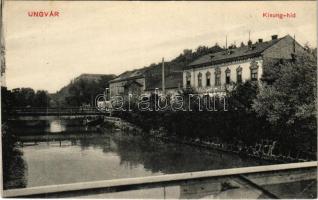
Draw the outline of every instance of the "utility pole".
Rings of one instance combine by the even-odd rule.
[[[164,58],[162,58],[162,93],[165,94],[165,73],[164,62]]]

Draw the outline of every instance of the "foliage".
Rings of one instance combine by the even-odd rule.
[[[252,112],[252,105],[253,101],[256,97],[259,91],[259,87],[258,82],[252,81],[246,81],[248,82],[241,83],[234,86],[234,90],[228,92],[228,100],[229,108],[230,110],[234,110],[246,112]]]
[[[316,61],[311,57],[307,55],[302,55],[293,61],[279,64],[279,72],[275,74],[277,77],[273,84],[264,84],[256,98],[253,105],[254,110],[261,116],[266,116],[268,121],[275,125],[281,124],[291,127],[299,125],[298,122],[309,119],[315,118],[316,112],[315,106],[317,98],[316,90],[317,86],[316,67],[317,69]]]
[[[15,134],[9,129],[7,118],[8,114],[8,110],[13,106],[15,106],[13,103],[14,96],[11,91],[4,87],[1,87],[1,122],[2,156],[3,182],[4,189],[7,189],[19,187],[26,187],[26,182],[24,178],[24,173],[25,163],[22,158],[22,152],[16,148],[17,139]]]
[[[3,173],[3,177],[4,189],[18,188],[27,186],[26,185],[25,174],[24,170],[26,166],[26,164],[22,158],[22,152],[18,149],[16,147],[17,138],[16,137],[10,130],[6,123],[2,123],[2,128],[1,126],[2,134],[2,145]]]
[[[113,75],[102,75],[97,78],[91,77],[93,78],[87,77],[79,77],[73,81],[70,82],[70,84],[61,89],[55,96],[54,94],[54,98],[58,105],[67,106],[75,106],[90,105],[94,105],[94,102],[95,98],[98,94],[102,94],[105,92],[105,88],[109,87],[109,81],[116,77]]]
[[[263,84],[252,106],[256,113],[260,116],[265,117],[272,126],[278,137],[282,137],[290,143],[290,148],[295,148],[296,145],[299,148],[315,151],[316,145],[316,117],[317,89],[317,79],[316,74],[317,66],[315,57],[309,54],[297,55],[291,62],[281,62],[276,65],[276,69],[271,72],[276,74],[271,77],[275,77],[271,84]]]
[[[34,91],[32,88],[16,88],[12,90],[8,90],[4,87],[2,90],[3,99],[3,103],[7,100],[6,105],[12,107],[44,107],[48,106],[50,101],[50,97],[47,91],[43,90]]]
[[[190,49],[184,49],[182,54],[181,54],[170,62],[177,64],[181,64],[184,66],[185,66],[191,62],[202,56],[210,53],[214,53],[222,50],[222,48],[217,45],[219,44],[215,44],[215,45],[211,47],[205,46],[200,46],[194,51],[193,51]]]

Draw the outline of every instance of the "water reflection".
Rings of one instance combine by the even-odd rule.
[[[52,133],[61,132],[65,131],[66,129],[65,125],[62,122],[62,120],[52,120],[51,122],[50,120],[49,129],[48,131]]]
[[[226,153],[218,151],[209,150],[201,148],[188,146],[189,145],[171,143],[155,140],[151,138],[143,138],[136,136],[122,136],[113,138],[118,147],[117,152],[120,155],[121,163],[127,163],[135,165],[142,163],[146,169],[150,170],[154,173],[159,172],[166,173],[164,174],[206,170],[215,169],[221,169],[237,167],[252,166],[263,164],[261,161],[240,157],[236,155]]]
[[[87,135],[69,135],[70,139],[61,138],[52,140],[48,136],[41,142],[37,142],[36,145],[29,145],[36,143],[30,140],[24,143],[22,149],[24,153],[23,159],[28,163],[27,173],[30,175],[27,178],[27,187],[55,184],[122,178],[136,177],[204,170],[226,168],[239,167],[251,165],[258,165],[262,163],[234,155],[226,154],[219,152],[209,151],[179,144],[167,143],[150,139],[133,136],[128,136],[117,133],[106,133],[106,135],[97,134]]]
[[[19,139],[22,145],[20,149],[24,153],[23,160],[27,163],[28,167],[24,169],[28,176],[24,178],[27,180],[26,187],[78,182],[122,178],[138,177],[154,175],[186,172],[217,169],[260,165],[265,163],[258,160],[246,158],[222,152],[198,148],[182,144],[178,144],[165,142],[151,138],[144,138],[140,136],[127,135],[127,133],[113,132],[107,129],[102,131],[95,127],[75,126],[76,122],[56,119],[46,122],[47,126],[43,129],[38,129],[38,127],[29,127],[30,132],[26,134],[25,130],[16,125],[15,129],[20,136]]]

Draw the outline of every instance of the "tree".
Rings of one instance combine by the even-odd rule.
[[[109,81],[115,77],[112,75],[103,75],[96,79],[94,78],[83,79],[85,78],[80,78],[77,80],[72,82],[67,86],[68,90],[67,94],[62,94],[62,92],[58,92],[57,94],[62,97],[60,98],[64,100],[65,100],[67,105],[70,106],[80,106],[84,104],[88,104],[92,105],[96,102],[94,102],[95,98],[98,94],[102,94],[105,92],[105,88],[109,87]]]
[[[39,107],[45,107],[49,106],[50,99],[47,91],[43,90],[39,90],[35,93],[34,102],[34,106]]]
[[[252,105],[253,101],[258,93],[259,87],[258,89],[258,84],[257,82],[247,81],[247,82],[240,84],[235,85],[235,89],[229,92],[228,99],[229,109],[232,110],[237,110],[246,112],[250,112],[252,109]]]
[[[16,106],[13,98],[12,92],[5,87],[1,87],[1,127],[2,149],[2,159],[3,181],[3,189],[9,189],[19,187],[26,187],[26,180],[24,179],[24,175],[25,163],[22,158],[22,153],[16,146],[17,138],[15,134],[10,129],[8,125],[8,114],[12,106]]]
[[[292,61],[284,62],[280,62],[275,70],[275,75],[270,85],[265,83],[264,83],[252,106],[256,113],[260,116],[264,116],[275,128],[280,137],[285,137],[285,140],[291,142],[292,149],[297,144],[303,147],[308,145],[308,141],[312,140],[316,141],[316,107],[315,107],[317,100],[317,81],[316,72],[317,68],[316,59],[313,55],[307,54],[296,55]],[[315,142],[310,145],[315,147]]]

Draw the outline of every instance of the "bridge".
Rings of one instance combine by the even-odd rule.
[[[317,198],[317,161],[309,162],[270,165],[262,166],[215,170],[184,173],[132,178],[76,183],[44,186],[28,188],[4,190],[3,197],[26,197],[59,198],[63,197],[96,198],[139,198],[174,199],[179,198],[183,199],[196,198],[219,198],[217,199],[250,198],[254,199],[261,198],[270,198],[274,199],[279,198]]]
[[[101,111],[94,107],[43,107],[32,107],[28,108],[24,107],[19,107],[21,108],[13,108],[9,113],[9,115],[14,116],[60,116],[81,115],[104,115],[109,114],[109,111]]]

